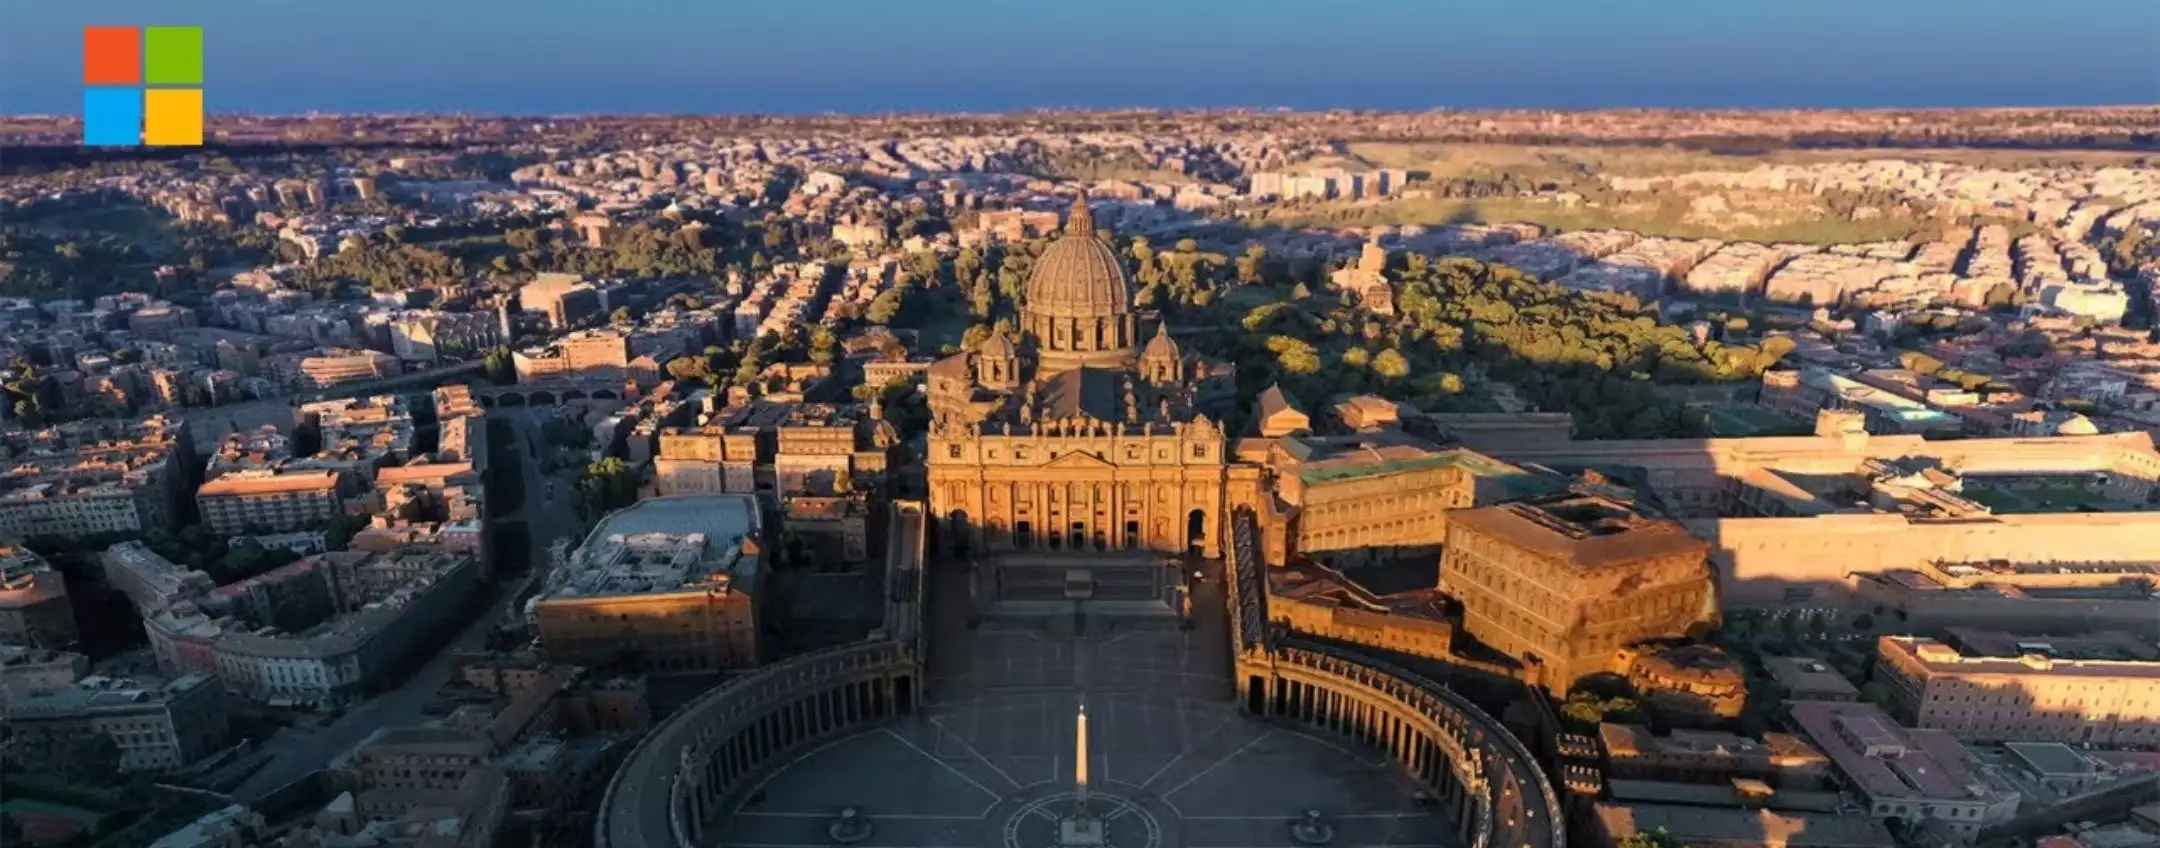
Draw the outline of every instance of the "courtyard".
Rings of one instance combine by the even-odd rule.
[[[954,604],[966,605],[965,579],[934,567],[931,678],[925,711],[902,722],[833,739],[780,766],[741,799],[714,843],[739,848],[805,848],[832,844],[826,829],[842,809],[855,809],[872,824],[866,848],[1040,847],[1054,844],[1058,818],[1075,804],[1075,715],[1084,700],[1089,719],[1090,809],[1107,823],[1110,843],[1118,848],[1263,848],[1294,845],[1288,825],[1309,810],[1319,810],[1335,828],[1334,846],[1457,847],[1450,825],[1422,809],[1414,784],[1390,762],[1349,742],[1248,718],[1235,709],[1218,579],[1203,584],[1197,608],[1212,612],[1187,630],[1173,617],[1074,613],[1029,617],[992,615],[970,629]]]

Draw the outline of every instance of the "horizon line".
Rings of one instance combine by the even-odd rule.
[[[1036,106],[991,110],[938,110],[934,109],[774,111],[569,111],[551,112],[432,109],[354,111],[312,110],[292,112],[232,110],[206,113],[205,119],[366,117],[569,118],[621,118],[838,117],[861,118],[922,117],[992,117],[1033,114],[1099,114],[1144,112],[1208,114],[1228,113],[1305,115],[1334,113],[1415,115],[1420,114],[1530,112],[1583,114],[1607,112],[1743,112],[1766,113],[1799,112],[1981,112],[2059,110],[2112,111],[2160,110],[2160,102],[2142,103],[2034,104],[1997,104],[1968,106],[1916,105],[1834,106],[1687,106],[1619,105],[1588,107],[1491,106],[1479,107],[1430,106],[1405,108],[1252,106]],[[82,120],[79,113],[0,113],[0,118]]]

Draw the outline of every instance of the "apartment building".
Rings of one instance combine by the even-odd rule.
[[[20,546],[0,545],[0,643],[40,648],[64,648],[76,644],[79,635],[64,577],[36,553]]]
[[[301,358],[297,365],[297,373],[287,375],[294,384],[309,388],[326,389],[345,383],[378,379],[401,374],[403,369],[397,357],[377,351],[350,349],[327,350],[321,354]]]
[[[203,484],[197,491],[197,506],[204,525],[215,534],[231,536],[271,532],[285,532],[321,527],[344,513],[338,472],[327,470],[299,470],[295,471],[251,470],[224,475]]]
[[[2016,636],[1995,631],[1953,630],[1964,650],[1933,638],[1889,635],[1878,640],[1878,677],[1890,683],[1902,715],[1920,727],[1944,730],[1960,739],[1977,742],[2054,742],[2128,747],[2160,744],[2160,655],[2150,645],[2124,633],[2105,633],[2082,636]]]
[[[490,738],[481,731],[449,727],[404,727],[380,729],[331,765],[334,779],[354,795],[356,813],[370,820],[393,820],[430,799],[454,795],[466,782],[489,765],[495,753]]]
[[[181,566],[151,550],[140,542],[131,540],[113,545],[99,555],[99,561],[107,584],[126,595],[139,612],[146,614],[167,609],[177,603],[204,595],[217,588],[214,579],[207,573]]]
[[[0,701],[32,695],[64,691],[89,674],[89,662],[85,655],[74,652],[22,647],[16,645],[0,644]]]
[[[273,703],[337,705],[375,692],[408,668],[413,659],[440,647],[440,639],[463,622],[481,574],[476,558],[458,551],[411,549],[387,553],[332,553],[304,560],[242,588],[145,616],[145,628],[161,669],[170,674],[199,672],[217,675],[235,696]]]
[[[386,325],[391,350],[399,359],[410,362],[436,363],[446,356],[465,358],[476,357],[487,348],[505,343],[501,322],[493,312],[446,312],[434,310],[414,310],[387,316]]]
[[[127,771],[167,771],[187,766],[226,746],[229,728],[223,689],[214,675],[188,674],[161,685],[142,685],[129,681],[98,677],[85,678],[66,690],[10,699],[0,704],[0,715],[14,732],[34,744],[87,734],[105,735],[113,740],[120,752],[120,768]]]
[[[187,422],[152,416],[136,421],[86,420],[33,431],[14,431],[0,435],[0,458],[6,465],[0,472],[0,538],[58,537],[71,538],[109,534],[138,534],[150,528],[170,526],[173,514],[190,493],[186,487],[196,460]]]

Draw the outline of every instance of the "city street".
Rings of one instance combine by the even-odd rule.
[[[330,762],[379,729],[423,724],[431,718],[425,711],[439,689],[450,679],[453,653],[483,648],[488,634],[509,615],[524,582],[523,577],[497,583],[484,591],[480,611],[445,647],[396,688],[355,706],[330,724],[315,730],[288,729],[264,744],[275,757],[232,791],[241,801],[253,801],[327,766]],[[524,473],[524,506],[499,520],[524,519],[531,540],[529,550],[537,566],[558,536],[575,527],[573,472],[558,473],[553,497],[549,497],[548,478],[531,457],[541,444],[541,430],[533,415],[521,409],[491,414],[508,419],[519,436],[518,461]],[[507,563],[498,563],[498,574],[510,570]]]

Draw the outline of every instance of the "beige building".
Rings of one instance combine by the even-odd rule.
[[[1451,512],[1439,588],[1462,603],[1464,630],[1484,644],[1532,668],[1530,679],[1556,695],[1564,695],[1578,678],[1610,669],[1619,650],[1644,640],[1683,637],[1695,623],[1713,620],[1717,611],[1712,575],[1705,561],[1708,546],[1672,520],[1650,518],[1636,511],[1622,490],[1590,483],[1567,493],[1533,501]]]
[[[1915,567],[1853,576],[1854,589],[1862,604],[1884,608],[1913,633],[1951,627],[1984,627],[2048,633],[2118,630],[2160,639],[2160,597],[2151,588],[2160,584],[2160,565],[2143,562],[2107,562],[2041,561],[2036,563],[1992,562],[1925,563]]]
[[[594,329],[574,333],[543,349],[513,352],[512,360],[518,381],[522,383],[552,379],[591,380],[619,384],[633,375],[630,338],[625,332],[613,329]]]
[[[596,667],[624,666],[644,672],[707,672],[756,666],[761,660],[757,600],[763,576],[764,527],[756,498],[742,495],[695,495],[648,499],[606,516],[577,549],[557,558],[540,592],[526,606],[544,654],[553,662]]]
[[[765,494],[778,498],[799,495],[825,497],[882,480],[900,443],[897,431],[883,419],[881,405],[751,402],[720,409],[699,426],[662,428],[658,433],[658,451],[655,461],[655,490],[664,495],[706,493]]]
[[[2089,637],[2012,636],[1987,632],[1962,632],[1967,651],[1924,636],[1883,636],[1878,642],[1878,677],[1890,683],[1903,715],[1919,727],[1945,730],[1962,740],[1978,742],[2057,742],[2122,747],[2160,745],[2160,658],[2149,644],[2118,634]]]
[[[1853,576],[1916,568],[1928,563],[2005,561],[2019,563],[2145,562],[2152,559],[2151,539],[2160,532],[2160,511],[1985,512],[1946,520],[1936,511],[1847,505],[1810,514],[1765,516],[1747,509],[1742,483],[1769,469],[1791,483],[1864,477],[1867,462],[1886,459],[1920,460],[1959,479],[1966,499],[1982,488],[2013,489],[2036,477],[2048,485],[2077,486],[2091,497],[2131,507],[2148,503],[2160,474],[2160,454],[2149,434],[2131,433],[2070,437],[1941,440],[1868,434],[1851,413],[1825,411],[1814,436],[1713,439],[1569,441],[1512,445],[1494,450],[1502,459],[1558,467],[1624,467],[1638,469],[1664,506],[1698,538],[1709,540],[1725,604],[1731,607],[1853,603]]]
[[[340,475],[330,470],[301,470],[297,471],[251,470],[226,474],[204,483],[197,491],[197,503],[203,523],[213,533],[228,536],[318,528],[343,514],[343,502],[340,492]]]
[[[298,383],[303,386],[320,389],[333,387],[344,383],[378,379],[401,374],[403,369],[397,357],[376,351],[360,350],[332,350],[319,355],[305,357],[299,361]]]
[[[597,310],[599,301],[595,289],[576,274],[541,273],[519,290],[519,304],[523,310],[546,313],[552,327],[563,328]]]

